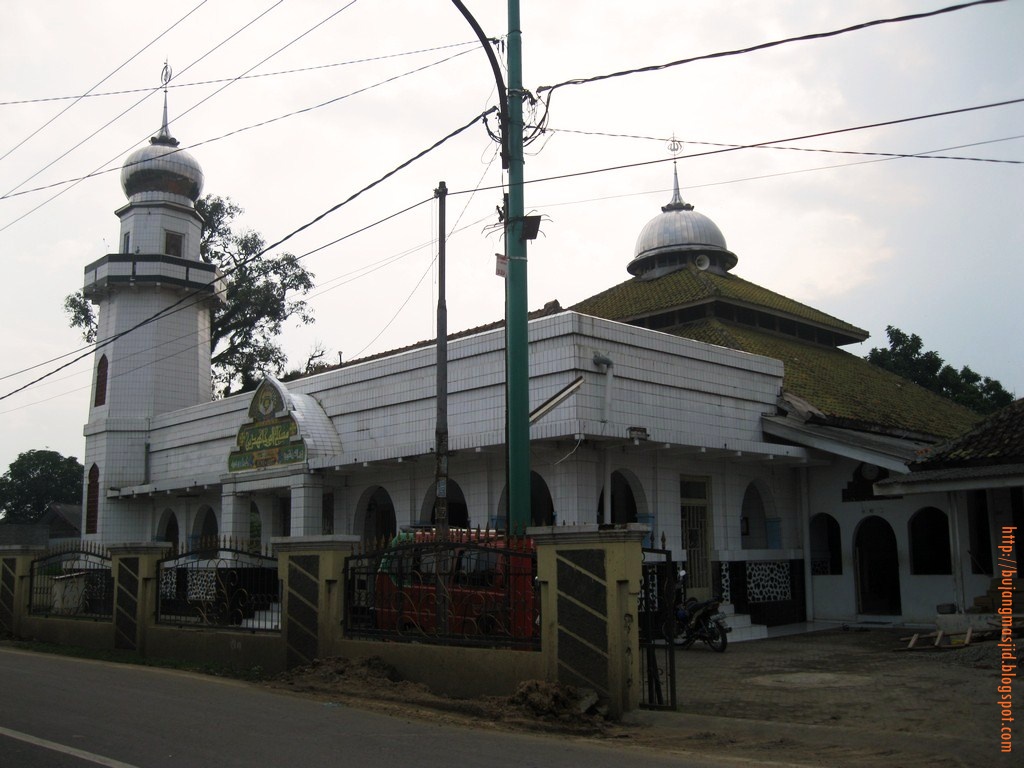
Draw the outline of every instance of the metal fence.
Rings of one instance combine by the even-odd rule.
[[[252,631],[279,631],[281,619],[280,600],[281,589],[276,559],[267,552],[207,541],[191,551],[158,562],[159,592],[157,606],[157,623],[166,625],[211,627]]]
[[[454,645],[532,649],[540,649],[539,598],[536,585],[536,554],[531,541],[525,538],[507,538],[492,531],[454,531],[449,541],[439,541],[432,532],[400,533],[390,545],[375,551],[351,556],[345,560],[345,602],[344,625],[347,636]]]
[[[662,549],[643,549],[642,582],[638,609],[640,633],[641,673],[641,706],[650,709],[677,709],[675,661],[675,644],[666,641],[664,629],[673,609],[676,587],[676,565],[672,560],[670,551]]]
[[[56,550],[32,562],[30,578],[30,614],[38,615],[98,619],[111,619],[113,614],[113,583],[111,557],[102,547],[93,547],[83,542],[76,542],[68,547]]]

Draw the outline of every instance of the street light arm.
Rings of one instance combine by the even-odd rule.
[[[497,87],[499,103],[499,113],[501,140],[501,150],[502,166],[506,171],[509,167],[509,123],[508,94],[498,61],[490,44],[491,40],[486,35],[478,23],[461,0],[451,0],[471,26],[480,41],[489,60]]]

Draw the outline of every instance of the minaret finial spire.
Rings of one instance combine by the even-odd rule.
[[[673,196],[669,204],[661,208],[663,212],[682,210],[692,210],[693,206],[684,202],[681,196],[678,177],[677,158],[682,149],[683,145],[673,134],[667,146],[673,157],[673,179],[674,183],[673,192]]]
[[[168,109],[168,84],[173,76],[173,71],[166,59],[161,72],[161,81],[163,85],[164,96],[162,122],[161,128],[157,136],[151,139],[151,143],[156,144],[161,144],[173,146],[178,146],[179,142],[173,138],[169,130]]]

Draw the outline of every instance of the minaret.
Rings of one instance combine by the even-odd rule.
[[[148,145],[131,154],[122,167],[121,184],[129,203],[115,211],[120,220],[119,252],[106,255],[85,267],[84,294],[98,309],[97,337],[89,418],[86,428],[86,505],[82,534],[105,541],[148,540],[153,534],[119,501],[112,506],[106,497],[110,489],[141,485],[148,481],[148,432],[153,416],[212,400],[210,332],[211,310],[222,294],[219,273],[200,259],[201,217],[194,207],[205,180],[200,166],[169,132],[167,113],[167,85],[172,73],[164,66],[164,117],[159,132]]]

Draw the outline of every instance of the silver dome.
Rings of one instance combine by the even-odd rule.
[[[689,208],[667,210],[647,223],[638,237],[634,253],[635,258],[671,251],[686,249],[715,249],[723,251],[727,250],[725,239],[718,227],[710,218]]]
[[[139,193],[152,192],[172,194],[189,198],[194,202],[201,195],[204,183],[204,175],[200,165],[187,151],[176,149],[177,142],[171,143],[158,137],[151,140],[151,144],[132,153],[123,165],[121,173],[121,185],[127,197],[131,198]]]
[[[692,205],[683,202],[679,189],[678,176],[674,170],[674,194],[669,204],[662,207],[662,213],[649,221],[641,231],[636,242],[634,257],[627,268],[631,274],[655,276],[653,272],[661,273],[679,268],[692,261],[700,254],[708,256],[709,262],[716,270],[728,271],[738,262],[737,257],[728,250],[724,236],[716,224],[708,217],[695,211]]]

